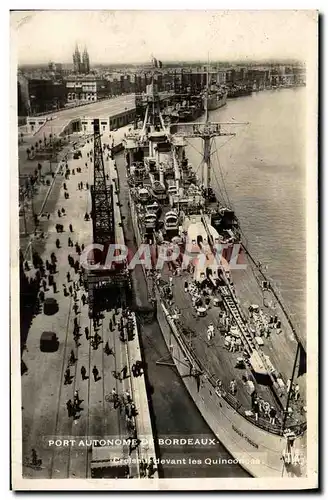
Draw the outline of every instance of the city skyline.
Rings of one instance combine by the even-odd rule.
[[[207,60],[224,62],[231,61],[248,62],[275,59],[281,60],[296,59],[306,61],[312,49],[303,35],[302,23],[307,26],[313,22],[313,30],[317,27],[310,11],[66,11],[12,11],[11,16],[11,40],[18,64],[45,64],[50,61],[72,64],[72,52],[76,44],[87,47],[93,65],[124,63],[131,64],[150,62],[152,55],[165,62],[185,61],[190,62]]]

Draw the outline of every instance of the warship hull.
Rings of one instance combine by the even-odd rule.
[[[190,354],[176,328],[173,320],[169,315],[163,303],[158,295],[157,319],[166,344],[176,368],[197,408],[216,437],[238,463],[250,474],[254,477],[305,477],[301,459],[299,464],[290,464],[290,467],[284,465],[284,454],[286,446],[286,440],[283,436],[274,435],[254,425],[234,409],[224,398],[219,396],[214,387],[206,377],[201,377],[199,389],[195,378],[190,375],[189,367],[186,362],[186,357]],[[302,448],[302,444],[298,438],[294,445],[296,449]]]
[[[218,109],[226,105],[227,99],[227,94],[224,94],[224,95],[220,97],[221,96],[215,94],[211,96],[209,96],[208,101],[208,110],[210,111]]]

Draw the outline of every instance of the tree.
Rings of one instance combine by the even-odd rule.
[[[29,148],[28,147],[26,151],[27,155],[27,159],[30,159],[30,156],[31,152]]]

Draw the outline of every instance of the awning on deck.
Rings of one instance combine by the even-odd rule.
[[[254,351],[250,357],[250,363],[254,372],[261,375],[268,375],[268,373],[264,365],[258,352],[256,351]]]

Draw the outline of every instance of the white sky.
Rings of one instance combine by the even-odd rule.
[[[312,51],[316,27],[316,13],[312,11],[191,11],[53,11],[17,11],[11,13],[12,48],[16,49],[19,63],[33,63],[53,61],[66,63],[71,61],[76,41],[80,44],[81,49],[86,44],[90,55],[91,64],[100,63],[135,62],[149,61],[151,54],[165,63],[165,60],[207,60],[208,53],[211,60],[218,60],[284,58],[296,58],[306,60]]]

